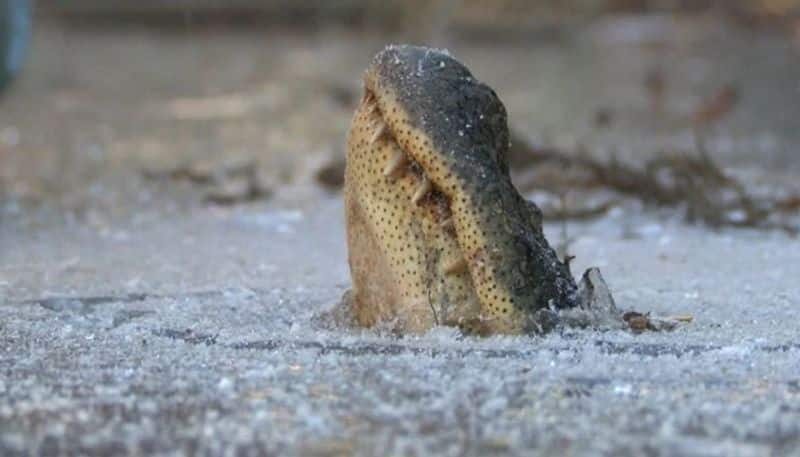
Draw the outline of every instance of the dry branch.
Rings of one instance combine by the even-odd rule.
[[[687,221],[703,223],[712,227],[747,227],[761,229],[779,229],[795,235],[799,228],[777,218],[797,211],[800,199],[797,195],[786,198],[762,197],[758,198],[751,194],[741,182],[725,173],[711,158],[705,149],[699,143],[697,153],[666,153],[647,161],[641,168],[623,163],[614,157],[605,161],[590,156],[583,151],[573,153],[553,148],[537,148],[516,135],[508,158],[511,168],[523,171],[517,177],[517,184],[523,192],[542,190],[558,195],[575,190],[593,191],[606,190],[628,197],[637,199],[648,205],[663,207],[684,207]],[[549,213],[560,218],[584,218],[602,214],[613,205],[609,202],[593,207],[574,209],[562,209]]]

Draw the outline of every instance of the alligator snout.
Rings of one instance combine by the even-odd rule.
[[[541,311],[573,306],[576,299],[576,283],[543,235],[539,209],[524,199],[512,185],[505,157],[510,143],[505,108],[493,90],[473,77],[467,68],[444,52],[422,47],[398,46],[387,48],[377,55],[364,75],[364,94],[354,116],[348,137],[345,191],[349,261],[353,285],[350,302],[355,319],[363,326],[388,325],[399,331],[422,332],[435,325],[457,325],[466,331],[480,334],[533,332],[541,329]]]

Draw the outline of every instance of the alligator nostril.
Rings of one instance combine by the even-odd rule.
[[[393,154],[383,171],[383,175],[386,177],[392,176],[408,163],[408,158],[404,152],[400,149],[396,149]]]
[[[416,204],[429,193],[432,189],[432,184],[428,177],[423,175],[422,179],[412,198],[412,203]]]

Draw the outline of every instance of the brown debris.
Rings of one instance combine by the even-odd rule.
[[[314,176],[316,181],[323,187],[332,192],[340,191],[344,185],[345,166],[346,166],[344,157],[338,156],[332,156],[324,165],[317,170]]]
[[[209,190],[204,197],[204,201],[210,203],[218,205],[232,205],[242,203],[250,202],[266,198],[271,195],[271,191],[260,183],[257,179],[244,178],[223,182],[213,189]]]
[[[630,311],[623,314],[623,319],[629,326],[630,330],[636,333],[639,333],[648,330],[653,330],[647,315],[634,311]]]
[[[620,162],[614,157],[606,161],[594,158],[582,151],[571,153],[553,148],[538,148],[528,144],[516,134],[508,158],[512,169],[528,169],[529,173],[517,174],[517,185],[524,191],[543,190],[559,195],[566,191],[595,191],[604,190],[640,200],[646,204],[665,207],[684,206],[686,221],[703,223],[712,227],[744,227],[762,229],[779,229],[795,235],[799,228],[774,218],[800,210],[800,197],[774,198],[753,196],[740,181],[724,173],[699,143],[696,155],[685,153],[666,153],[647,161],[641,168]],[[559,218],[584,218],[601,215],[613,206],[612,201],[595,207],[550,211],[545,214]]]
[[[648,313],[644,314],[634,311],[630,311],[623,314],[622,318],[627,324],[630,330],[634,333],[641,333],[647,331],[670,331],[674,330],[683,324],[690,324],[693,320],[693,315],[682,315],[666,317],[658,317],[652,316]]]
[[[787,197],[776,202],[776,209],[783,212],[795,212],[800,211],[800,194],[795,194]]]
[[[649,96],[650,100],[651,110],[656,113],[661,113],[664,109],[664,100],[666,89],[666,83],[663,70],[660,66],[649,70],[645,76],[644,81],[644,86]]]
[[[593,122],[596,127],[601,128],[607,128],[611,126],[614,120],[614,112],[609,108],[601,107],[594,113]]]
[[[146,169],[142,170],[142,175],[147,178],[155,180],[162,179],[167,179],[180,181],[183,180],[199,184],[203,184],[210,183],[213,179],[214,172],[212,167],[205,162],[183,164],[163,169]]]
[[[219,205],[233,205],[268,198],[272,192],[258,172],[258,167],[255,161],[250,160],[223,164],[216,164],[208,162],[185,163],[162,169],[153,169],[143,170],[142,174],[148,179],[157,180],[184,181],[203,188],[203,201]]]
[[[358,99],[358,91],[352,87],[341,84],[330,83],[325,85],[326,92],[331,99],[343,108],[349,109],[355,106]]]
[[[731,85],[726,85],[704,100],[697,106],[692,116],[692,123],[697,127],[713,124],[725,117],[732,111],[738,101],[739,97],[738,91]]]

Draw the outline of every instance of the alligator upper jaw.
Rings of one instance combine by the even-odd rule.
[[[448,207],[464,200],[475,202],[481,200],[481,191],[500,182],[510,184],[504,165],[498,162],[495,154],[487,148],[472,148],[461,145],[440,145],[422,128],[418,126],[420,119],[413,119],[400,99],[392,90],[380,86],[373,72],[367,72],[364,79],[364,94],[361,101],[364,110],[375,113],[376,117],[370,142],[374,143],[382,139],[396,142],[402,154],[398,153],[390,159],[383,171],[384,176],[392,177],[404,169],[409,169],[420,177],[420,186],[415,192],[412,198],[412,203],[416,204],[426,195],[435,191],[447,199]]]

